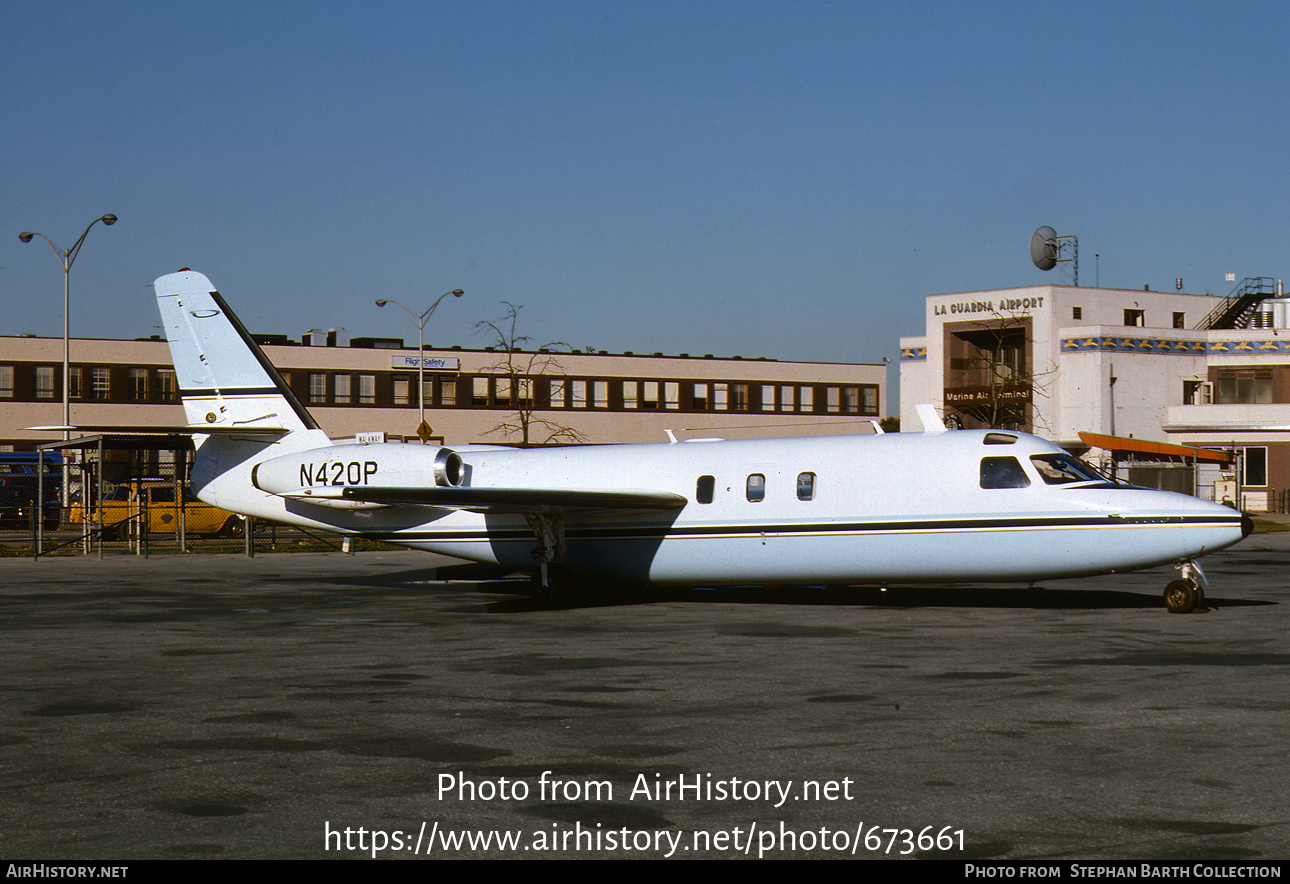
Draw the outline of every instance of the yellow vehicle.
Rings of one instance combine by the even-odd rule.
[[[148,533],[179,533],[181,524],[186,535],[240,537],[245,530],[244,517],[202,502],[186,487],[164,480],[135,480],[103,491],[102,522],[106,537],[126,537],[130,532],[130,523],[146,524]],[[76,524],[86,521],[97,525],[98,519],[92,503],[87,510],[77,498],[70,507],[69,521]]]

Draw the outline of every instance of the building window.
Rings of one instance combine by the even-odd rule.
[[[840,410],[840,388],[831,386],[826,388],[826,413],[838,413]]]
[[[761,410],[764,412],[770,412],[775,410],[775,387],[766,383],[761,386]]]
[[[351,400],[351,376],[346,374],[336,374],[333,378],[334,404],[349,404]]]
[[[1073,320],[1082,320],[1082,307],[1078,306],[1074,306],[1072,309],[1072,316]]]
[[[132,401],[147,401],[148,397],[148,370],[143,368],[129,368],[128,373],[128,398]]]
[[[780,387],[779,411],[793,412],[795,408],[795,387],[788,385],[784,385]]]
[[[1141,309],[1124,309],[1124,326],[1145,327],[1145,311]]]
[[[0,367],[0,398],[13,398],[14,394],[14,374],[12,366],[5,365]]]
[[[103,367],[91,368],[91,395],[94,400],[108,400],[111,394],[110,385],[110,369]]]
[[[852,414],[856,414],[860,412],[859,393],[859,388],[855,387],[841,387],[842,409],[843,413]]]
[[[54,398],[54,368],[51,366],[35,366],[35,394],[37,399],[50,399]]]
[[[157,369],[155,374],[154,393],[154,400],[162,402],[172,402],[176,400],[176,377],[173,369]]]
[[[586,380],[572,380],[571,397],[571,404],[573,408],[585,408],[587,404]]]
[[[748,411],[749,407],[749,392],[747,384],[731,384],[731,410],[740,411]]]
[[[69,370],[69,397],[73,399],[82,399],[84,394],[83,375],[81,367],[71,367]]]
[[[309,402],[315,404],[325,404],[327,400],[326,382],[327,378],[325,374],[321,373],[311,373],[309,376]]]
[[[509,405],[512,401],[512,379],[509,377],[499,377],[494,379],[494,402],[498,405]]]
[[[1203,381],[1195,380],[1185,380],[1183,384],[1183,405],[1201,405],[1210,403],[1210,391],[1209,384]]]
[[[1173,329],[1186,329],[1185,320],[1185,312],[1173,312]]]
[[[533,399],[533,382],[532,378],[526,377],[520,377],[515,380],[514,385],[516,397],[519,404],[527,405],[531,403]]]
[[[373,405],[376,400],[375,386],[375,375],[359,375],[359,385],[358,400],[360,404]]]
[[[869,415],[878,415],[878,388],[871,386],[861,387],[863,413]]]
[[[814,392],[814,387],[803,387],[800,391],[800,410],[804,412],[810,412],[814,410],[813,394]]]
[[[1247,447],[1243,449],[1243,485],[1247,487],[1267,487],[1267,447]]]
[[[1272,387],[1272,370],[1248,370],[1218,370],[1218,404],[1267,404],[1273,402]]]
[[[655,410],[659,410],[659,382],[655,381],[644,381],[641,385],[641,407],[645,409]]]
[[[472,405],[477,406],[487,406],[489,398],[489,379],[486,377],[474,377],[472,380]]]
[[[679,395],[679,382],[664,382],[665,410],[679,410],[680,406]]]
[[[410,381],[408,376],[400,375],[395,375],[392,380],[392,404],[398,406],[407,406],[409,403]]]
[[[622,403],[624,409],[636,409],[638,406],[638,381],[622,381]]]
[[[565,395],[566,385],[564,380],[548,380],[548,395],[549,407],[554,408],[564,408],[566,404],[565,401]]]
[[[712,385],[713,393],[713,410],[724,411],[728,409],[728,385],[724,383],[716,383]]]
[[[746,483],[746,497],[749,502],[759,502],[765,499],[765,478],[764,474],[755,473],[748,475]]]
[[[709,404],[708,383],[694,383],[693,392],[692,408],[696,411],[707,411]]]
[[[797,481],[797,496],[799,500],[808,501],[813,499],[815,491],[815,483],[816,475],[812,472],[803,472],[799,474]]]
[[[593,382],[593,394],[594,398],[593,405],[597,408],[608,408],[608,381],[598,380]]]

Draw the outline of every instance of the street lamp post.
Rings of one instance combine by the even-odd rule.
[[[402,309],[418,328],[418,383],[417,394],[419,410],[418,435],[422,435],[422,429],[425,425],[424,414],[424,338],[423,331],[428,320],[442,300],[450,295],[456,297],[460,297],[465,293],[460,288],[442,294],[427,310],[419,314],[415,314],[399,301],[391,299],[379,299],[374,302],[379,307],[383,307],[389,303],[394,303]]]
[[[113,225],[118,219],[114,214],[106,214],[91,222],[69,250],[59,249],[44,233],[34,232],[21,232],[18,238],[24,243],[29,243],[35,236],[39,236],[47,242],[64,271],[65,277],[63,311],[63,363],[62,367],[63,409],[63,438],[66,442],[70,437],[70,364],[69,321],[69,290],[70,270],[89,231],[95,223],[101,221],[107,226]],[[69,479],[66,462],[64,458],[63,481],[63,506],[68,506]]]

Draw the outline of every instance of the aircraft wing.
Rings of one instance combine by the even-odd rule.
[[[487,512],[506,512],[519,513],[571,509],[634,509],[663,510],[680,509],[689,502],[683,495],[668,492],[637,490],[600,490],[503,488],[438,486],[410,488],[358,486],[343,488],[343,499],[374,503],[433,506]]]
[[[236,435],[259,434],[277,436],[287,435],[291,430],[279,426],[239,425],[224,426],[198,425],[103,425],[81,424],[79,425],[49,425],[26,427],[25,430],[47,432],[78,432],[111,433],[126,435],[155,435],[159,434],[180,435]]]

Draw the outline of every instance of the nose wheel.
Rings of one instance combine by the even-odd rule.
[[[1204,591],[1195,581],[1179,579],[1169,583],[1164,592],[1164,601],[1166,606],[1171,613],[1190,613],[1204,606]]]
[[[1204,575],[1198,564],[1190,560],[1184,560],[1175,565],[1181,572],[1180,578],[1169,583],[1164,592],[1164,602],[1170,613],[1190,613],[1204,607],[1204,586],[1206,582]]]

